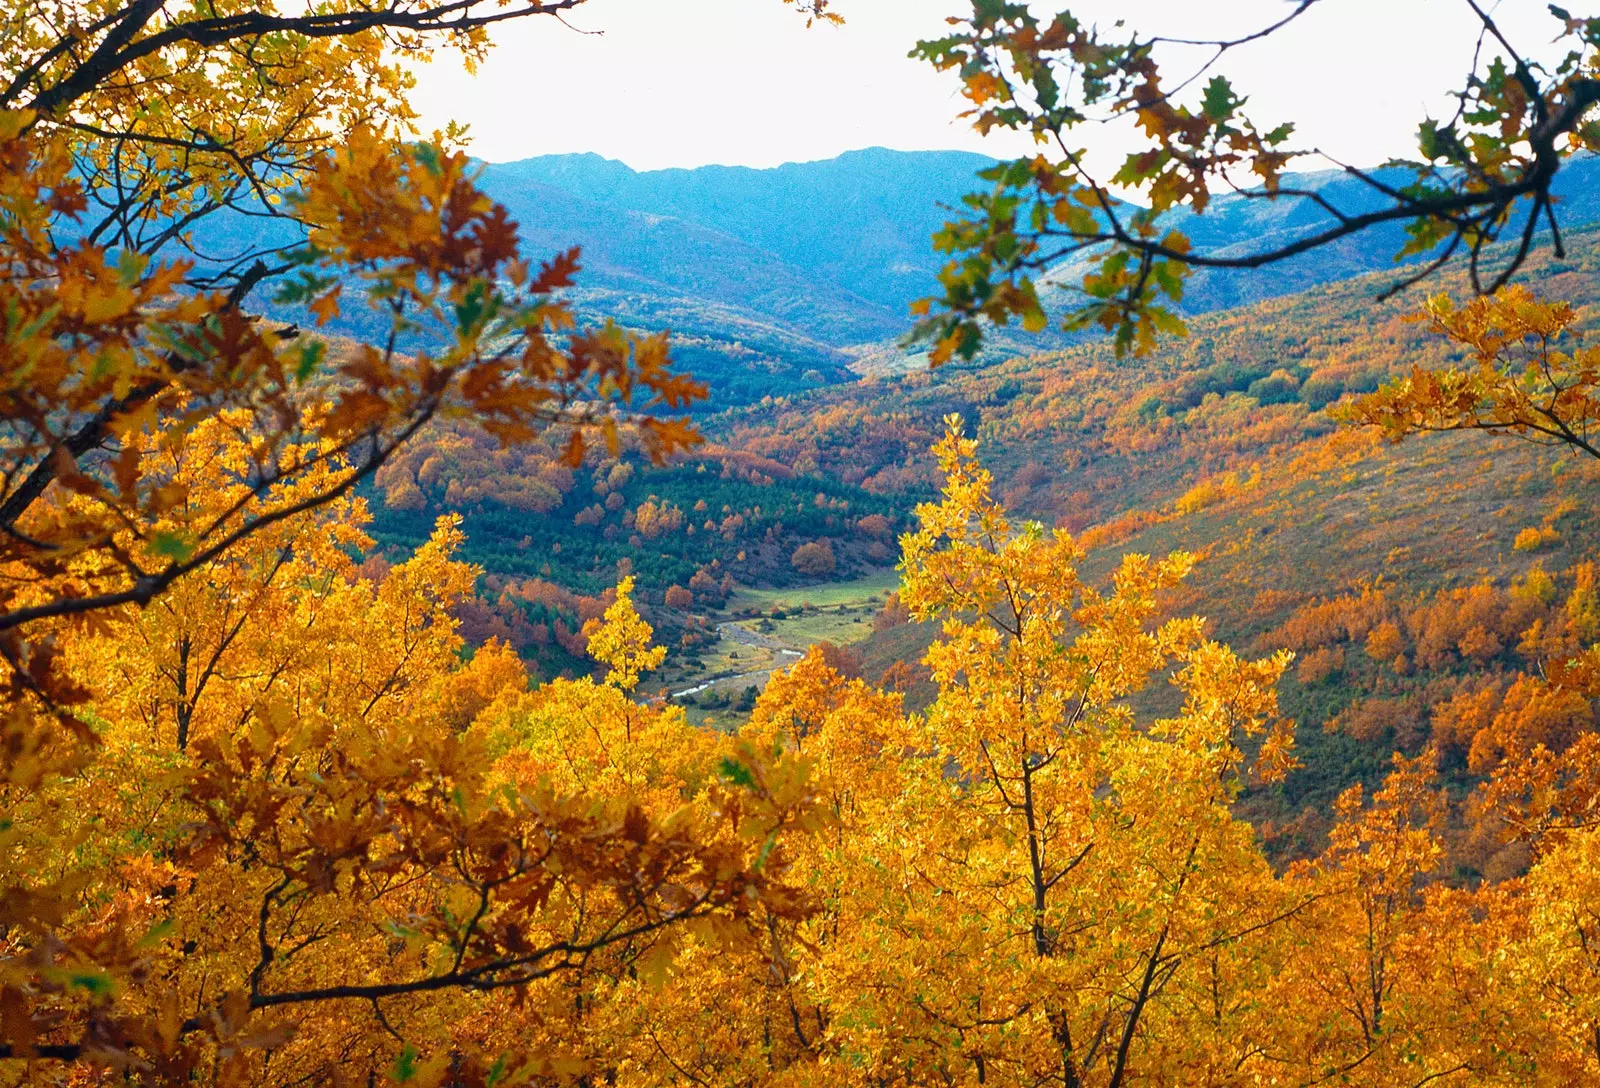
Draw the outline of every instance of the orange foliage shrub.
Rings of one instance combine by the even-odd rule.
[[[1366,638],[1365,650],[1369,657],[1378,662],[1391,662],[1405,652],[1405,640],[1398,624],[1392,621],[1385,620],[1373,628]]]
[[[676,531],[683,525],[684,515],[682,510],[670,502],[664,500],[658,501],[648,500],[634,511],[634,530],[645,539],[654,539]]]
[[[1500,681],[1491,680],[1481,685],[1464,687],[1448,700],[1434,706],[1431,718],[1432,743],[1443,752],[1464,752],[1471,748],[1474,738],[1491,723],[1503,697],[1505,687]]]
[[[1591,700],[1575,690],[1551,685],[1540,678],[1523,675],[1511,684],[1492,718],[1473,735],[1468,754],[1469,767],[1476,773],[1488,773],[1506,759],[1526,757],[1539,745],[1559,754],[1584,733],[1594,731],[1595,721]]]
[[[1370,743],[1389,739],[1396,748],[1403,751],[1416,751],[1428,735],[1427,705],[1429,701],[1424,693],[1419,692],[1399,697],[1371,697],[1360,700],[1329,720],[1325,725],[1325,730],[1342,732],[1358,740]]]
[[[1565,603],[1565,615],[1575,638],[1586,645],[1600,639],[1600,592],[1597,588],[1597,568],[1594,562],[1586,561],[1574,567],[1575,587]]]
[[[898,592],[891,592],[881,609],[873,617],[873,632],[880,633],[910,622],[911,618],[910,611],[901,600]]]
[[[887,538],[893,535],[893,527],[888,518],[880,514],[871,514],[863,517],[857,522],[857,528],[862,532],[870,536],[881,538]]]
[[[1359,596],[1315,600],[1301,607],[1284,624],[1261,638],[1263,642],[1297,651],[1308,650],[1347,640],[1362,639],[1392,616],[1393,606],[1381,588],[1369,586],[1364,588]]]
[[[527,691],[529,677],[521,659],[509,645],[497,639],[491,639],[477,650],[464,668],[450,675],[442,688],[442,715],[454,729],[464,730],[497,698]]]
[[[1309,686],[1321,683],[1344,669],[1344,650],[1340,647],[1324,647],[1308,653],[1301,659],[1297,672],[1297,677],[1301,683]]]
[[[836,561],[830,542],[825,539],[805,543],[796,548],[791,557],[791,563],[798,572],[813,577],[823,577],[835,571]]]
[[[1500,654],[1507,645],[1515,645],[1538,614],[1539,607],[1525,596],[1514,595],[1487,583],[1442,593],[1407,616],[1405,621],[1416,643],[1415,663],[1421,668],[1434,669],[1448,666],[1458,656],[1482,662]]]
[[[858,654],[849,648],[837,645],[826,639],[812,645],[811,651],[819,656],[823,664],[845,678],[860,678],[862,674],[862,663]]]
[[[1513,548],[1517,551],[1535,551],[1552,544],[1560,541],[1560,533],[1552,528],[1527,527],[1518,532],[1514,539]]]

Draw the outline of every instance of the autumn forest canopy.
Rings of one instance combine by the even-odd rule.
[[[640,171],[590,153],[482,163],[464,125],[424,126],[416,100],[423,64],[483,69],[512,25],[569,34],[568,16],[610,18],[602,0],[0,0],[0,1085],[858,1086],[1573,1086],[1600,1083],[1600,355],[1600,14],[1455,0],[1427,5],[1441,40],[1467,42],[1407,153],[1381,163],[1349,159],[1232,74],[1300,32],[1360,18],[1344,0],[1280,3],[1235,37],[1003,0],[951,0],[938,36],[903,43],[992,153],[864,151],[779,167]],[[859,0],[751,0],[830,40],[848,37]],[[1351,59],[1363,79],[1410,77]]]

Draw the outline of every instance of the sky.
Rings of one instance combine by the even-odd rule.
[[[780,0],[588,0],[562,23],[544,16],[503,24],[495,30],[496,49],[474,77],[443,56],[421,69],[414,99],[427,132],[453,119],[471,126],[473,154],[492,162],[556,153],[594,152],[642,170],[716,163],[762,167],[831,157],[847,150],[876,145],[906,150],[963,149],[1008,157],[1026,149],[1015,137],[981,138],[955,116],[963,109],[955,78],[905,56],[916,39],[941,34],[944,16],[960,12],[964,0],[833,0],[846,25],[812,27]],[[1477,36],[1477,25],[1465,0],[1324,0],[1274,37],[1228,54],[1220,67],[1251,100],[1250,114],[1266,126],[1294,118],[1300,146],[1316,146],[1353,165],[1411,153],[1418,120],[1451,112],[1448,89],[1459,86]],[[1086,0],[1070,5],[1077,16],[1173,37],[1229,37],[1265,26],[1291,10],[1287,0]],[[1536,54],[1557,30],[1542,0],[1500,0],[1494,16],[1521,50]],[[1094,157],[1109,162],[1131,146],[1130,134],[1101,130],[1081,138]],[[1171,47],[1160,58],[1174,72],[1193,66],[1210,51]]]

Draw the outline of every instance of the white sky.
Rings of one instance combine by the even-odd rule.
[[[492,162],[550,153],[592,151],[642,169],[715,163],[761,166],[831,157],[845,150],[877,145],[901,149],[969,149],[1006,157],[1021,150],[1014,140],[980,138],[954,117],[963,107],[954,78],[904,56],[917,39],[942,33],[944,16],[962,11],[965,0],[834,0],[847,25],[806,29],[802,18],[778,0],[590,0],[568,18],[584,35],[543,16],[503,25],[495,31],[496,50],[474,79],[445,59],[422,69],[415,99],[426,131],[452,119],[471,125],[473,153]],[[1221,67],[1252,100],[1251,114],[1263,125],[1294,118],[1300,146],[1319,146],[1351,163],[1366,164],[1413,151],[1415,125],[1430,109],[1436,117],[1451,111],[1444,92],[1459,85],[1478,29],[1465,0],[1323,0],[1283,33],[1226,56]],[[1059,0],[1084,19],[1123,20],[1147,34],[1212,38],[1256,30],[1291,10],[1286,0]],[[1494,15],[1523,51],[1536,54],[1558,29],[1542,0],[1501,0]],[[1082,137],[1102,157],[1120,153],[1125,138],[1102,132]],[[1166,54],[1163,66],[1174,65],[1201,53]]]

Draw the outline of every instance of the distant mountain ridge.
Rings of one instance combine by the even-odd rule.
[[[554,155],[485,166],[482,183],[521,223],[533,250],[582,243],[588,256],[587,284],[623,290],[649,290],[752,310],[777,326],[838,348],[895,338],[907,329],[909,302],[935,292],[942,259],[929,242],[965,194],[984,185],[975,174],[996,160],[966,152],[905,152],[872,147],[825,160],[761,169],[721,166],[641,171],[595,154]],[[1403,223],[1378,227],[1280,263],[1255,270],[1198,270],[1190,279],[1182,309],[1195,314],[1238,306],[1391,267],[1405,240]],[[1332,225],[1332,215],[1307,199],[1264,200],[1228,193],[1215,198],[1203,216],[1181,211],[1166,221],[1189,235],[1197,251],[1217,255],[1239,254],[1296,240]],[[1570,159],[1554,184],[1564,227],[1600,223],[1600,157]],[[1314,191],[1350,216],[1380,208],[1387,199],[1341,169],[1286,175],[1283,187]],[[1372,172],[1387,185],[1404,186],[1410,179],[1406,170],[1381,168]],[[1068,261],[1051,278],[1071,280],[1078,266]]]
[[[1404,220],[1368,229],[1315,250],[1254,270],[1196,270],[1185,288],[1184,310],[1196,314],[1241,306],[1368,273],[1398,268],[1394,258],[1407,241]],[[1186,232],[1198,252],[1216,256],[1238,256],[1290,243],[1333,226],[1335,218],[1311,200],[1288,197],[1268,201],[1229,193],[1216,199],[1203,216],[1187,212],[1169,218],[1170,224]],[[1600,223],[1600,158],[1585,154],[1569,159],[1553,181],[1556,211],[1563,230]],[[1389,199],[1342,169],[1286,175],[1282,188],[1312,191],[1350,217],[1387,207]],[[1401,190],[1413,180],[1410,171],[1400,168],[1378,168],[1367,173],[1386,186]]]
[[[709,383],[711,410],[850,380],[868,357],[872,367],[916,365],[893,346],[910,326],[909,303],[935,293],[942,259],[930,242],[966,194],[986,184],[975,175],[995,160],[967,152],[865,149],[831,159],[762,169],[723,166],[641,171],[595,154],[557,155],[482,165],[480,185],[519,222],[525,254],[535,261],[578,244],[583,268],[569,297],[585,324],[612,318],[631,329],[672,331],[678,363]],[[1392,258],[1404,243],[1403,223],[1375,228],[1277,264],[1250,271],[1196,270],[1187,283],[1182,309],[1191,315],[1243,306],[1395,266]],[[1167,221],[1187,233],[1199,252],[1242,253],[1301,238],[1333,222],[1327,212],[1306,199],[1261,200],[1230,193],[1215,198],[1205,214],[1177,213]],[[1570,159],[1554,185],[1565,229],[1600,223],[1600,157]],[[1350,215],[1370,211],[1384,198],[1340,170],[1285,176],[1284,187],[1313,189]],[[1056,332],[1037,337],[1000,329],[990,339],[989,359],[1062,347],[1071,341]],[[234,242],[287,228],[282,222],[216,217],[204,226],[223,252]],[[354,336],[379,335],[368,327],[377,318],[350,310],[338,330]],[[1071,285],[1082,267],[1067,261],[1046,277]],[[1385,183],[1405,183],[1403,170],[1379,171]],[[268,308],[291,321],[305,315]]]
[[[632,328],[672,330],[678,363],[710,384],[713,408],[852,379],[850,347],[896,341],[909,325],[909,302],[931,291],[941,261],[930,240],[991,158],[962,152],[903,152],[873,147],[827,160],[762,169],[719,166],[641,172],[594,154],[555,155],[483,166],[479,184],[518,221],[526,251],[533,258],[577,245],[582,249],[579,287],[569,294],[582,320],[613,318]]]
[[[976,185],[975,173],[995,160],[962,151],[907,152],[870,148],[815,162],[787,164],[770,169],[718,166],[637,172],[621,163],[592,154],[551,156],[486,166],[481,180],[486,191],[507,205],[529,230],[544,227],[526,198],[530,186],[554,189],[601,208],[669,219],[718,232],[768,254],[883,311],[883,317],[897,329],[905,323],[907,302],[926,293],[940,262],[929,241],[948,216],[946,210]]]

